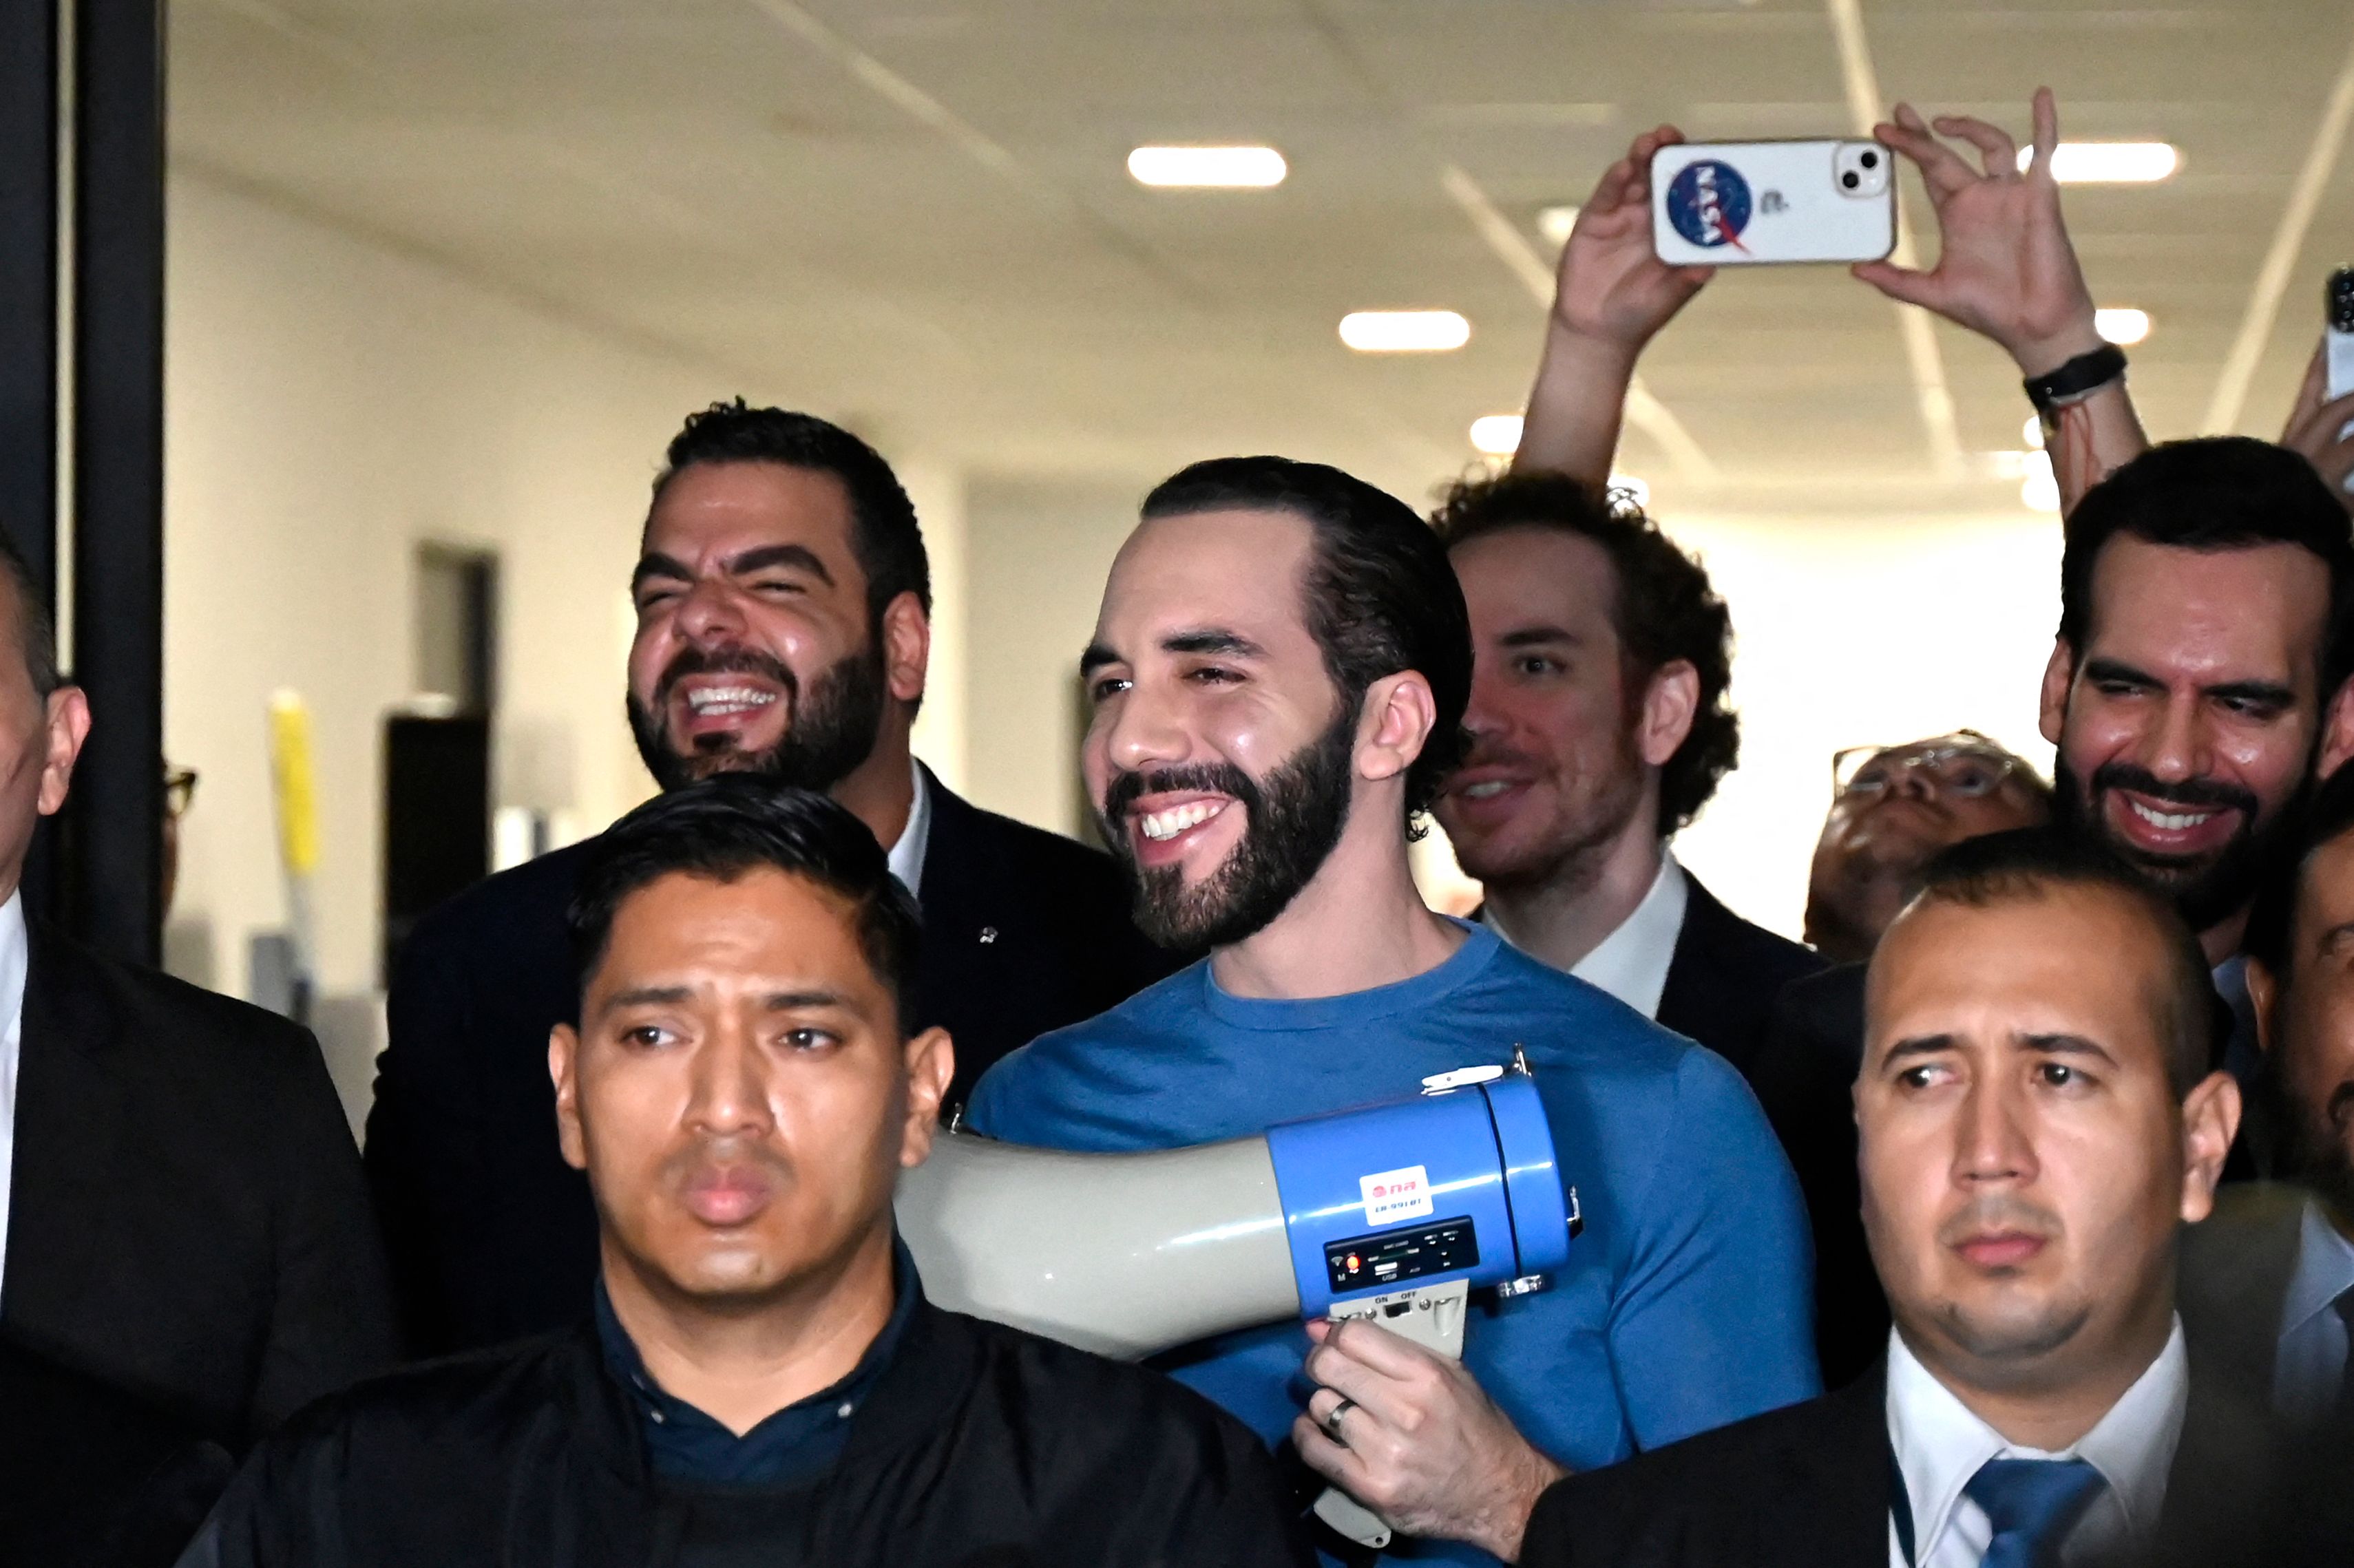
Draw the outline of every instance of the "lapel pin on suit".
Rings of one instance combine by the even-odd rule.
[[[993,926],[984,926],[980,929],[979,941],[984,945],[995,944],[998,935],[998,929]]]

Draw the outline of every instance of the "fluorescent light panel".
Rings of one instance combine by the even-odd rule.
[[[2062,184],[2142,184],[2166,180],[2178,172],[2182,163],[2179,150],[2168,143],[2105,142],[2061,143],[2055,150],[2052,167],[2055,179]],[[2023,172],[2032,160],[2032,146],[2020,148],[2017,164]]]
[[[1217,146],[1142,146],[1130,152],[1127,169],[1138,182],[1148,186],[1166,188],[1267,188],[1281,183],[1288,171],[1286,161],[1276,149],[1259,145],[1225,145]]]
[[[1441,352],[1461,348],[1468,341],[1471,330],[1467,319],[1454,311],[1363,311],[1345,314],[1339,325],[1340,339],[1350,348],[1363,353]]]
[[[1551,246],[1557,249],[1566,244],[1581,208],[1572,205],[1546,207],[1538,212],[1536,223],[1540,234]]]
[[[1496,414],[1475,418],[1469,429],[1469,440],[1476,450],[1488,455],[1509,457],[1516,452],[1522,433],[1523,417],[1518,414]]]
[[[2135,308],[2103,308],[2095,311],[2095,326],[2099,335],[2110,343],[2121,345],[2137,344],[2147,338],[2151,329],[2151,320],[2147,313]]]

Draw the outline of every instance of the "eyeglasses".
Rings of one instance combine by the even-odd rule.
[[[2007,778],[2028,771],[2027,764],[1988,737],[1967,729],[1944,736],[1891,747],[1856,747],[1836,752],[1832,760],[1835,796],[1874,796],[1884,793],[1914,770],[1924,770],[1935,789],[1967,800],[1990,796]]]
[[[167,767],[164,771],[164,803],[167,816],[176,818],[185,814],[192,801],[198,778],[197,772],[194,768]]]

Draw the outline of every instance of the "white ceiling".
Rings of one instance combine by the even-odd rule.
[[[1578,198],[1637,130],[1668,118],[1698,138],[1850,132],[1838,0],[177,0],[172,8],[172,151],[178,164],[442,261],[582,322],[714,366],[716,392],[744,388],[837,414],[986,471],[1150,474],[1216,451],[1272,449],[1342,462],[1415,498],[1470,459],[1469,421],[1519,406],[1543,320],[1524,278],[1541,207]],[[2354,91],[2354,6],[2315,0],[2176,5],[2059,0],[1861,0],[1847,60],[1922,106],[2021,122],[2031,89],[2053,85],[2070,136],[2175,141],[2187,166],[2161,187],[2071,189],[2068,211],[2100,300],[2149,311],[2157,329],[2135,355],[2135,390],[2158,434],[2199,429],[2333,91]],[[1722,478],[1703,487],[1639,429],[1624,456],[1671,507],[2007,504],[2017,482],[1937,481],[1917,376],[1889,307],[1833,268],[1724,277],[1655,348],[1647,384]],[[2261,353],[2243,424],[2276,428],[2317,331],[2322,275],[2354,250],[2354,161],[2327,183]],[[1269,192],[1152,192],[1129,182],[1122,160],[1140,142],[1268,141],[1290,160],[1289,181]],[[1964,450],[2016,447],[2025,408],[2006,361],[1965,334],[1935,334]],[[1471,345],[1452,355],[1366,358],[1340,346],[1334,325],[1350,309],[1448,306],[1474,323]],[[1482,205],[1503,216],[1506,238],[1474,221]]]

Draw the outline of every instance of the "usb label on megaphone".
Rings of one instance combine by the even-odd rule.
[[[1360,1181],[1367,1224],[1377,1226],[1405,1220],[1429,1216],[1435,1213],[1435,1202],[1426,1165],[1417,1165],[1362,1176]]]

